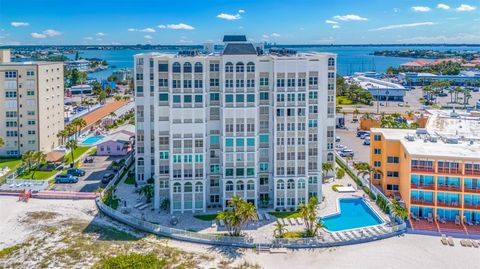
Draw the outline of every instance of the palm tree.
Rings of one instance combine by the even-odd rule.
[[[3,138],[1,136],[0,139],[0,148],[2,148],[5,144],[5,142]]]
[[[228,232],[231,236],[239,236],[244,226],[245,226],[250,222],[257,219],[257,212],[255,206],[251,203],[247,202],[243,199],[236,195],[229,200],[228,205],[231,209],[227,209],[221,212],[217,215],[217,220],[221,220],[224,221]]]
[[[34,162],[34,158],[35,152],[31,150],[25,151],[21,158],[23,163],[27,165],[28,166],[28,170],[31,170]]]
[[[78,144],[76,140],[69,140],[66,144],[66,148],[70,150],[71,154],[71,167],[73,167],[74,161],[74,151],[78,146]]]
[[[333,165],[330,163],[322,163],[322,178],[323,178],[329,173],[327,172],[333,171]]]
[[[121,101],[122,100],[122,96],[120,96],[116,95],[115,97],[114,95],[114,100],[117,101]]]
[[[315,212],[318,202],[317,197],[313,196],[309,198],[309,200],[307,204],[301,203],[298,208],[299,209],[299,213],[304,221],[305,229],[305,235],[308,237],[312,237],[316,235],[318,231],[322,226],[321,222],[319,219],[317,222],[316,212]]]
[[[391,207],[393,214],[397,216],[401,219],[403,220],[409,217],[409,213],[408,212],[404,207],[399,204],[398,203],[395,199],[392,198],[391,200],[392,204],[392,207]]]
[[[383,175],[382,171],[370,166],[368,163],[356,163],[355,165],[354,163],[354,168],[358,171],[357,174],[361,176],[363,178],[365,178],[366,174],[370,176],[369,183],[369,190],[373,189],[372,188],[372,184],[373,174],[378,174]]]
[[[66,138],[68,138],[69,134],[67,130],[63,129],[65,130],[60,130],[57,135],[57,137],[61,140],[61,144],[63,145],[65,141]]]
[[[469,100],[472,96],[471,94],[471,90],[467,89],[463,89],[462,94],[463,92],[463,99],[464,109],[466,109],[467,104],[468,106]]]
[[[78,137],[81,131],[85,126],[86,128],[87,122],[82,118],[76,118],[70,123],[74,126],[75,126],[76,139],[78,139]]]
[[[46,154],[40,151],[36,152],[34,152],[32,156],[33,162],[35,162],[37,165],[37,167],[41,165],[40,164],[44,162],[46,158]],[[37,169],[35,169],[32,174],[31,177],[33,180],[34,176],[34,175]]]
[[[130,100],[130,96],[125,95],[125,96],[122,97],[123,101],[129,101]]]
[[[150,203],[151,199],[153,196],[154,192],[154,188],[152,184],[147,184],[143,186],[142,186],[139,191],[141,192],[139,193],[146,197],[147,203]]]
[[[97,101],[101,104],[103,104],[107,97],[107,93],[105,91],[101,91],[97,94],[96,95]]]
[[[278,220],[277,220],[275,225],[273,226],[275,227],[273,232],[273,236],[278,238],[282,238],[284,235],[284,234],[288,232],[288,230],[284,224]]]
[[[371,113],[367,112],[362,115],[362,119],[368,120],[373,118]]]
[[[352,113],[355,119],[356,117],[357,119],[358,114],[360,114],[360,110],[359,112],[358,108],[355,108]]]

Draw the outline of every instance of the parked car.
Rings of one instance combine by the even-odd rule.
[[[404,107],[404,103],[400,102],[398,104],[399,107]]]
[[[345,149],[345,150],[339,152],[339,155],[342,157],[352,156],[353,158],[354,154],[353,150],[349,149]]]
[[[78,182],[78,178],[72,175],[66,174],[60,174],[55,177],[55,183],[76,183]]]
[[[363,142],[363,145],[370,145],[371,139],[370,141],[370,137],[366,138]]]
[[[370,133],[366,132],[364,133],[360,136],[360,140],[361,138],[362,140],[367,138],[370,137]]]
[[[340,137],[337,136],[335,140],[335,142],[340,142],[341,141]]]
[[[85,171],[77,168],[70,168],[72,169],[68,169],[66,173],[67,174],[74,176],[83,176],[85,175]]]
[[[368,131],[360,130],[356,132],[358,133],[356,134],[358,138],[359,137],[360,137],[365,134],[369,132]]]
[[[115,175],[112,173],[108,173],[104,174],[101,181],[103,184],[107,184],[113,179]]]

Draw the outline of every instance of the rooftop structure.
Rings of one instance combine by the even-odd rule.
[[[365,89],[369,91],[373,96],[375,100],[386,101],[403,101],[407,89],[401,85],[387,81],[371,77],[360,75],[347,78],[347,82],[356,84]]]

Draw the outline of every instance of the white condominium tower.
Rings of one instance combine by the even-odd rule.
[[[176,54],[148,53],[135,55],[136,125],[136,167],[137,183],[145,182],[150,178],[154,178],[154,209],[168,204],[171,212],[203,212],[210,208],[224,208],[233,195],[238,195],[258,207],[267,206],[282,209],[295,208],[311,196],[316,196],[321,202],[322,194],[322,162],[334,163],[335,119],[335,91],[336,55],[328,53],[299,53],[285,49],[272,49],[267,53],[247,41],[245,36],[224,36],[224,52],[205,54],[200,54],[194,51],[183,51]]]

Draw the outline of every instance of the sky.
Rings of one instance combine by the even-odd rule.
[[[223,34],[244,34],[253,42],[268,42],[282,44],[386,44],[409,43],[461,43],[480,44],[480,0],[441,1],[421,0],[232,0],[187,0],[175,1],[153,0],[19,0],[12,1],[0,0],[0,45],[77,45],[179,44],[201,44],[207,42],[220,43]]]

